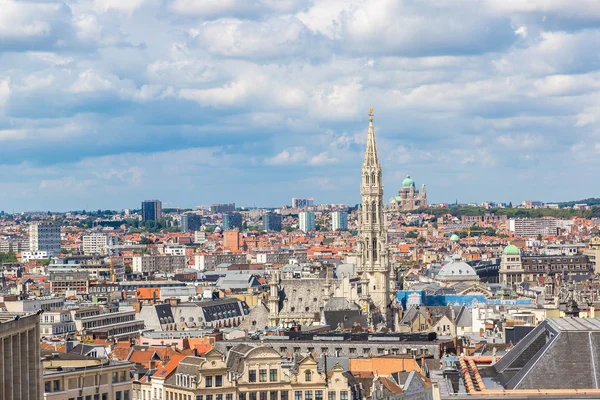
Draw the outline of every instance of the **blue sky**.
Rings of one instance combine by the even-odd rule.
[[[292,197],[314,197],[317,202],[355,204],[359,199],[359,177],[368,121],[368,107],[375,107],[375,121],[387,199],[396,193],[405,174],[411,174],[419,186],[426,182],[431,202],[474,201],[571,200],[600,195],[600,51],[600,2],[593,0],[468,0],[457,2],[434,0],[38,0],[0,0],[0,211],[138,208],[141,199],[160,198],[166,206],[191,206],[232,201],[244,205],[275,206],[288,203]]]

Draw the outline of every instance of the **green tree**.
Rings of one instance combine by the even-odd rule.
[[[7,253],[0,253],[0,264],[7,263],[14,263],[18,262],[18,260],[15,253],[11,252]]]
[[[413,231],[408,232],[405,236],[405,238],[414,239],[418,238],[418,236],[417,232]]]

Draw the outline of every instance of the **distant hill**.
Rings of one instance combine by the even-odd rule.
[[[564,202],[551,203],[554,204],[558,204],[560,208],[561,207],[571,207],[575,205],[576,204],[586,204],[590,206],[596,206],[600,205],[600,198],[588,198],[586,199],[574,201]]]

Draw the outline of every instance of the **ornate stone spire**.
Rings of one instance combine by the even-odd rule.
[[[369,124],[367,142],[364,163],[363,168],[366,166],[376,166],[379,164],[376,144],[375,137],[375,132],[373,122],[373,108],[369,108]]]
[[[362,172],[361,193],[362,198],[357,241],[358,259],[356,270],[361,279],[361,289],[360,302],[363,310],[367,312],[372,325],[384,324],[389,322],[389,309],[393,288],[390,282],[392,278],[388,260],[387,235],[383,205],[383,191],[382,170],[378,160],[373,121],[373,111],[372,107],[369,111],[369,124],[367,142]]]

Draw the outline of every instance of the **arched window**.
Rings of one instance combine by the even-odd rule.
[[[375,236],[373,239],[373,260],[377,260],[377,256],[378,252],[377,247],[377,239]]]
[[[377,223],[377,208],[374,202],[371,206],[372,217],[372,221],[370,221],[374,224]]]
[[[376,176],[374,172],[371,177],[371,183],[374,187],[376,184]]]
[[[306,382],[310,382],[312,378],[311,371],[309,370],[305,370],[305,380]]]
[[[369,179],[369,175],[367,173],[365,176],[365,182],[367,186],[370,185]]]
[[[363,222],[368,223],[369,221],[370,207],[371,206],[367,203],[364,208],[365,221]]]

